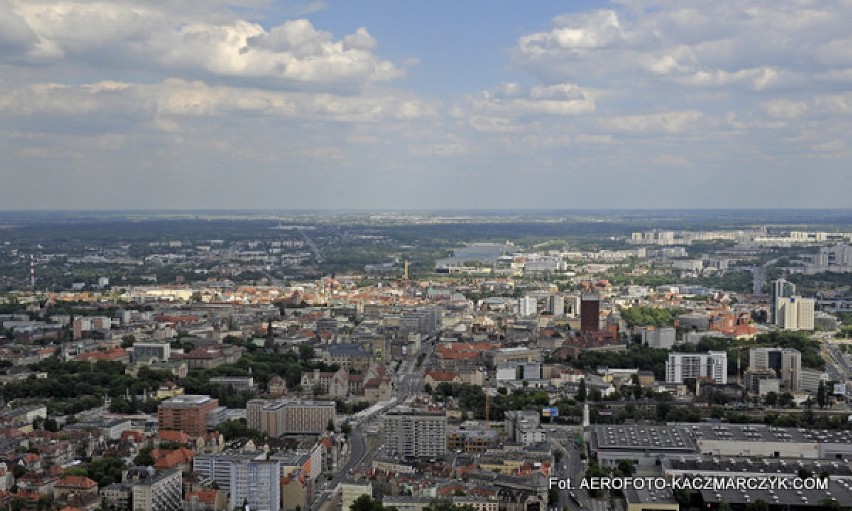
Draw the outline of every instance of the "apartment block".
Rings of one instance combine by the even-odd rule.
[[[247,423],[248,427],[261,431],[272,437],[279,437],[286,434],[319,434],[326,430],[329,420],[335,421],[336,417],[336,410],[335,403],[330,401],[295,401],[254,399],[247,403],[246,412]]]
[[[711,351],[705,354],[697,353],[671,353],[666,364],[666,383],[683,383],[685,379],[696,378],[710,378],[717,384],[727,384],[727,353],[722,351]]]
[[[158,425],[160,430],[182,431],[191,436],[201,436],[207,433],[209,414],[219,407],[218,400],[205,395],[180,395],[161,402],[158,411]]]
[[[443,456],[447,448],[447,417],[445,411],[404,406],[400,406],[385,415],[383,419],[384,444],[389,451],[403,458],[430,458]]]

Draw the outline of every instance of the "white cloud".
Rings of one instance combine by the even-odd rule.
[[[76,86],[57,84],[39,84],[8,91],[0,91],[0,110],[8,122],[11,118],[41,120],[40,126],[61,125],[64,119],[73,118],[94,123],[105,118],[122,120],[125,126],[146,122],[161,123],[168,129],[174,129],[182,117],[224,116],[250,114],[316,121],[358,123],[407,121],[436,116],[436,104],[403,92],[382,91],[368,92],[359,96],[272,91],[207,85],[202,82],[171,79],[157,84],[134,84],[108,81]]]
[[[511,131],[515,129],[523,129],[523,125],[517,121],[528,120],[543,116],[573,116],[595,112],[595,100],[592,94],[570,83],[536,86],[528,90],[515,83],[504,83],[489,91],[484,91],[468,96],[463,104],[457,106],[452,113],[457,117],[467,117],[470,124],[483,131]]]
[[[779,99],[763,103],[761,106],[768,116],[778,119],[794,119],[802,116],[808,110],[808,106],[805,102],[799,101],[793,101],[786,99]]]
[[[520,38],[519,43],[519,49],[521,53],[529,55],[542,55],[557,56],[566,54],[578,55],[586,51],[609,47],[624,40],[620,21],[616,12],[609,10],[602,10],[592,13],[583,13],[575,15],[566,15],[558,17],[554,20],[555,27],[547,32],[536,33]]]
[[[297,88],[305,85],[355,89],[369,83],[393,80],[405,76],[405,69],[372,53],[377,43],[365,28],[336,41],[330,33],[318,30],[306,19],[289,20],[267,30],[258,23],[240,19],[212,22],[205,19],[184,19],[171,17],[167,8],[155,5],[102,2],[83,3],[57,2],[14,3],[14,14],[22,20],[20,34],[10,33],[17,40],[29,45],[31,57],[35,58],[34,45],[53,50],[44,53],[55,60],[63,56],[65,63],[79,62],[94,68],[127,68],[171,77],[236,80],[255,86],[278,88]]]
[[[706,126],[706,116],[701,112],[693,110],[687,111],[673,111],[655,114],[620,116],[605,118],[600,121],[601,126],[608,130],[627,133],[656,135],[663,134],[673,135],[697,131],[701,128]]]
[[[603,81],[612,87],[621,84],[637,88],[671,84],[689,87],[745,87],[758,91],[786,87],[811,88],[820,75],[831,73],[837,79],[837,68],[848,68],[852,63],[847,21],[852,18],[852,3],[840,1],[784,1],[698,0],[691,2],[665,0],[627,1],[618,9],[585,13],[567,14],[554,18],[552,29],[520,37],[512,54],[516,63],[549,82],[569,80],[584,85]]]

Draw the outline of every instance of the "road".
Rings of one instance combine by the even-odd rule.
[[[354,428],[349,436],[348,453],[348,457],[347,461],[330,481],[325,481],[321,482],[318,489],[320,492],[316,499],[311,506],[311,510],[319,510],[332,495],[335,488],[345,479],[350,475],[350,471],[359,465],[363,460],[367,453],[366,444],[363,433],[360,428]]]
[[[299,229],[299,232],[311,250],[314,254],[318,264],[322,263],[325,260],[322,256],[319,248],[316,244],[308,235],[305,229]]]
[[[365,429],[381,420],[382,413],[409,397],[423,392],[423,383],[424,369],[427,365],[427,361],[432,354],[431,343],[424,342],[421,351],[403,361],[395,377],[394,388],[394,400],[362,421],[350,423],[352,430],[349,436],[348,457],[346,462],[335,476],[329,481],[322,482],[319,487],[319,494],[311,506],[310,511],[320,511],[325,504],[333,497],[335,488],[344,480],[350,477],[352,473],[362,466],[370,464],[376,453],[376,449],[368,449],[364,435]],[[421,353],[427,354],[421,367],[416,367],[416,361]]]
[[[764,263],[762,266],[748,268],[751,270],[753,277],[753,294],[757,295],[768,294],[769,290],[767,286],[768,268],[776,263],[780,258],[774,258]],[[764,287],[767,290],[764,292]]]

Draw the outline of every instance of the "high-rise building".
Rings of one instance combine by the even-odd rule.
[[[795,285],[783,279],[779,279],[771,282],[770,295],[769,320],[770,324],[777,324],[777,312],[779,301],[783,298],[795,295],[796,289]]]
[[[581,332],[596,332],[600,330],[600,296],[595,293],[586,293],[581,296],[580,316],[581,318]]]
[[[696,378],[710,378],[717,384],[727,384],[727,354],[723,351],[710,351],[706,354],[696,353],[669,353],[669,359],[666,363],[666,383],[684,383],[685,379]]]
[[[319,434],[326,430],[329,420],[335,421],[336,417],[335,403],[331,401],[296,401],[254,399],[247,403],[246,410],[247,426],[265,433],[271,437],[279,437],[286,434]]]
[[[205,479],[209,479],[216,483],[219,488],[230,493],[231,475],[231,466],[240,462],[257,461],[263,461],[266,457],[266,451],[260,451],[258,452],[246,452],[211,454],[200,454],[193,459],[193,471]]]
[[[801,354],[798,350],[790,348],[775,348],[763,347],[761,348],[752,348],[749,352],[749,369],[759,370],[772,369],[780,380],[783,387],[789,391],[794,391],[799,390],[800,386],[801,368]]]
[[[133,485],[132,494],[132,511],[177,511],[182,508],[182,478],[181,471],[177,469],[161,471],[154,476]]]
[[[391,454],[404,458],[432,458],[445,455],[447,447],[447,417],[445,411],[422,408],[418,409],[406,406],[399,406],[385,415],[383,419],[384,444]]]
[[[207,433],[208,427],[208,415],[218,407],[218,400],[205,395],[180,395],[161,402],[158,411],[158,425],[160,430],[182,431],[191,436],[201,436]]]
[[[570,317],[575,318],[580,315],[581,301],[580,296],[574,295],[566,295],[564,301],[565,309],[565,313]]]
[[[547,310],[555,316],[563,316],[565,313],[565,298],[561,295],[553,295],[548,298]]]
[[[534,316],[537,312],[537,301],[534,297],[530,296],[526,296],[519,298],[519,315],[523,317],[527,317]]]
[[[243,460],[230,464],[230,488],[231,496],[230,509],[237,508],[243,509],[247,505],[249,509],[265,511],[276,511],[281,508],[280,487],[281,468],[278,461],[252,461]]]
[[[787,297],[779,298],[776,308],[776,325],[785,330],[790,330],[795,331],[799,330],[810,331],[814,329],[814,318],[815,300],[798,296]]]
[[[671,327],[657,328],[649,327],[647,328],[642,328],[640,332],[642,343],[652,348],[665,349],[672,349],[676,341],[676,330]]]

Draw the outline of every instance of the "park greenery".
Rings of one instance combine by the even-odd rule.
[[[264,387],[273,376],[280,375],[290,388],[298,388],[302,372],[316,369],[337,370],[338,366],[313,361],[304,353],[299,354],[291,352],[276,354],[256,350],[246,352],[239,361],[212,369],[193,371],[186,378],[178,379],[170,373],[141,367],[136,376],[126,374],[122,362],[100,361],[65,361],[56,356],[31,365],[30,370],[48,373],[48,378],[31,377],[24,380],[10,382],[0,388],[0,397],[7,402],[16,401],[22,403],[46,403],[51,414],[73,415],[102,405],[108,401],[110,411],[118,413],[155,412],[160,402],[153,397],[158,386],[168,381],[175,381],[184,387],[186,393],[210,395],[218,399],[223,406],[241,407],[256,394],[249,392],[234,393],[229,387],[209,382],[211,378],[218,376],[251,376]]]
[[[650,326],[657,327],[674,327],[677,316],[683,313],[684,309],[670,309],[641,306],[620,309],[620,313],[629,328]]]
[[[451,399],[455,401],[459,408],[475,419],[485,419],[485,393],[481,386],[464,383],[455,383],[441,382],[432,392],[433,398],[439,402],[445,402]],[[489,398],[489,420],[502,420],[506,411],[529,409],[539,409],[549,404],[549,396],[547,392],[536,390],[515,391],[510,394],[499,394]]]

